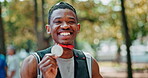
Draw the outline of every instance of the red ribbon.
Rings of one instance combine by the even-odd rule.
[[[68,45],[58,44],[62,47],[67,48],[72,50],[74,47],[73,45]]]

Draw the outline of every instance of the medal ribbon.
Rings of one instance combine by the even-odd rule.
[[[58,44],[62,47],[67,48],[72,50],[74,47],[73,45],[68,45]]]

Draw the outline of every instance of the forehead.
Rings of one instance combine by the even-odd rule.
[[[53,20],[57,18],[61,18],[65,17],[74,18],[76,21],[76,14],[72,11],[68,9],[56,9],[58,10],[54,10],[51,16],[51,20]]]

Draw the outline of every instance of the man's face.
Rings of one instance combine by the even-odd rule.
[[[52,36],[53,40],[54,38],[55,43],[60,44],[70,45],[74,43],[74,38],[75,40],[76,36],[80,29],[79,25],[77,25],[78,22],[76,16],[74,12],[68,9],[58,9],[54,11],[53,12],[50,19],[50,32]]]
[[[9,55],[13,55],[14,54],[14,50],[12,49],[7,49],[7,54]]]

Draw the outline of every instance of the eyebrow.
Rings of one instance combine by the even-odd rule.
[[[54,20],[63,18],[59,16],[60,17],[56,17],[52,19]],[[70,19],[77,20],[73,17],[67,17]]]
[[[69,17],[69,19],[77,20],[74,18],[74,17]]]
[[[53,20],[63,18],[61,17],[56,17],[54,18],[53,19]]]

